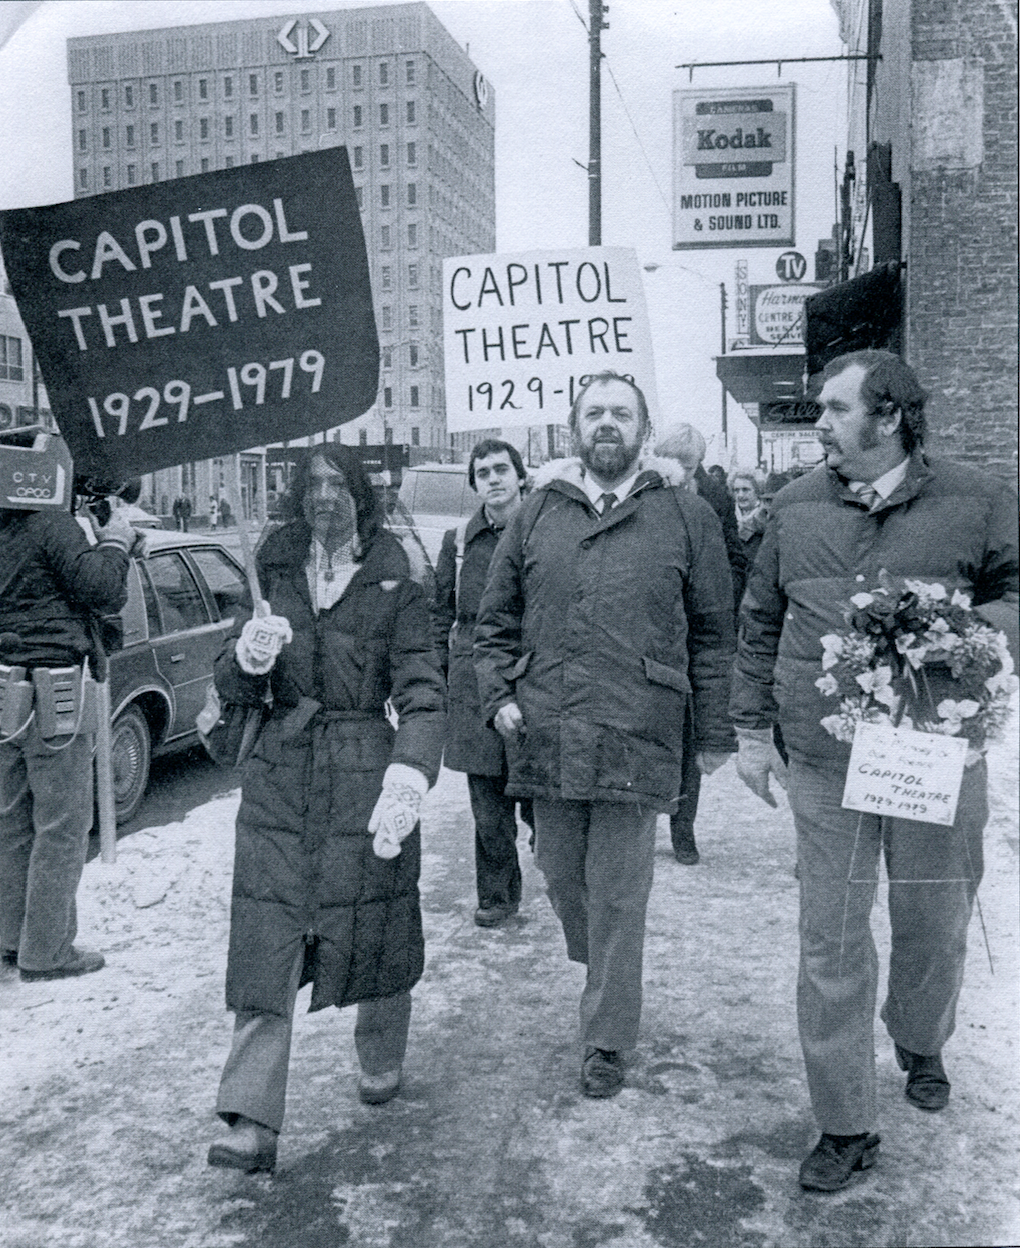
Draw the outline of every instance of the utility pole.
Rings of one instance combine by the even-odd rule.
[[[589,0],[590,101],[588,178],[589,182],[589,246],[600,246],[602,241],[601,218],[601,47],[600,37],[602,29],[608,29],[608,22],[604,22],[604,16],[610,9],[599,0]]]
[[[720,288],[721,340],[721,354],[726,355],[726,323],[727,297],[725,283],[721,281]],[[721,406],[721,428],[724,449],[728,443],[728,421],[726,384],[722,381]]]

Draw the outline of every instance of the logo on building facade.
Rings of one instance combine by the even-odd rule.
[[[487,81],[480,71],[476,71],[473,78],[473,90],[477,105],[480,110],[484,110],[488,102],[489,90]]]
[[[310,58],[320,49],[330,36],[330,32],[318,18],[310,18],[308,24],[299,26],[296,19],[291,19],[281,28],[276,37],[279,44],[289,53],[300,59]],[[314,38],[309,39],[309,27],[314,29]],[[296,36],[296,44],[291,38],[292,31]]]

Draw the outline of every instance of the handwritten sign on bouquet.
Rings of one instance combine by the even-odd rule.
[[[842,803],[842,807],[872,814],[951,826],[954,822],[968,746],[966,738],[936,734],[878,724],[861,723],[856,726]]]

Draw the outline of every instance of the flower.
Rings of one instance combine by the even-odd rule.
[[[981,709],[979,703],[970,699],[957,700],[945,699],[937,705],[936,712],[941,719],[947,722],[949,726],[946,730],[951,736],[959,732],[963,719],[973,718]]]
[[[895,696],[891,688],[892,669],[887,664],[877,668],[868,669],[854,677],[856,681],[865,692],[873,695],[878,701],[890,706]]]
[[[824,696],[831,696],[839,691],[839,683],[830,671],[814,682],[816,687],[821,691]]]
[[[951,605],[960,607],[965,610],[970,610],[972,600],[970,595],[963,593],[959,590],[954,590],[951,600]]]
[[[828,634],[819,638],[824,650],[822,662],[823,671],[834,667],[843,653],[843,640],[838,634]]]
[[[875,601],[874,595],[865,592],[861,592],[851,597],[850,602],[855,606],[861,609],[870,605]]]

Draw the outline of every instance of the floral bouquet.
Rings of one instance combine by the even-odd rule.
[[[814,683],[824,695],[840,697],[839,712],[821,719],[821,726],[837,739],[851,744],[857,723],[878,723],[967,738],[969,762],[976,761],[986,741],[999,735],[1009,717],[1010,697],[1017,683],[1004,634],[984,623],[972,610],[970,596],[955,589],[951,596],[942,584],[893,579],[884,569],[879,574],[880,587],[853,595],[844,615],[849,631],[822,636],[824,675]],[[936,699],[931,686],[937,672],[943,691],[947,674],[953,680],[955,696]]]

